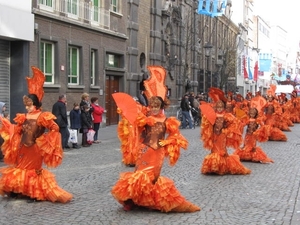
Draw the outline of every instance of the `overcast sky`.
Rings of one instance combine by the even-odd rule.
[[[296,0],[254,0],[255,14],[260,15],[264,20],[269,21],[273,24],[278,25],[288,32],[289,39],[298,45],[300,38],[300,20],[297,18],[300,18],[300,1]],[[240,0],[233,0],[238,1]]]

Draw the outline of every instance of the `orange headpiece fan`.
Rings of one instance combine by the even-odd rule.
[[[153,96],[159,96],[163,99],[167,98],[166,97],[167,91],[166,85],[165,87],[166,71],[162,66],[149,66],[147,67],[150,72],[150,78],[144,81],[144,85],[146,89],[145,92],[146,96],[148,99],[152,97]]]
[[[222,102],[226,102],[227,100],[224,93],[221,89],[215,87],[211,87],[209,90],[208,94],[210,98],[211,98],[214,103],[215,103],[219,100],[224,101]]]
[[[255,96],[255,97],[251,99],[250,106],[251,108],[255,108],[259,111],[257,112],[260,112],[262,108],[266,105],[267,102],[266,99],[261,96]]]
[[[276,85],[272,84],[271,84],[269,89],[267,91],[267,95],[269,96],[271,96],[275,97]]]
[[[33,67],[32,65],[33,76],[32,78],[28,77],[26,77],[27,82],[28,86],[28,93],[31,94],[35,94],[38,98],[40,102],[43,98],[44,94],[43,86],[45,81],[45,76],[43,72],[39,69],[37,67]]]

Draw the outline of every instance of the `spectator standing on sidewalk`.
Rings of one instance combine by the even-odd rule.
[[[102,115],[104,112],[105,111],[103,107],[100,106],[98,102],[98,98],[96,97],[92,97],[91,100],[91,106],[93,109],[92,115],[93,123],[93,128],[95,132],[94,138],[94,142],[92,143],[99,143],[102,141],[98,140],[98,133],[100,126],[101,121],[102,123]]]
[[[78,103],[74,103],[73,108],[70,112],[70,128],[77,131],[77,138],[78,136],[78,132],[81,127],[81,115],[80,108]],[[78,149],[79,148],[78,143],[72,143],[73,147],[74,148]]]
[[[90,107],[88,105],[84,105],[83,107],[83,111],[81,113],[81,120],[82,138],[82,147],[90,147],[90,145],[87,141],[87,136],[88,130],[93,128],[92,123],[92,118],[90,112]]]
[[[92,109],[91,104],[89,98],[89,94],[87,93],[83,93],[81,97],[80,108],[81,112],[84,112],[85,111],[84,106],[86,105],[88,106],[90,111],[89,110],[90,114],[93,112],[93,107]]]
[[[189,103],[189,95],[187,94],[185,94],[181,101],[182,118],[182,128],[185,129],[186,127],[186,120],[188,120],[189,124],[189,128],[191,129],[193,128],[192,121],[190,115],[190,109],[191,107]]]
[[[6,107],[4,102],[0,102],[0,117],[5,118],[5,115]],[[2,137],[1,136],[0,134],[0,161],[3,161],[4,156],[2,152],[1,147],[4,141]]]
[[[53,105],[52,110],[52,115],[53,113],[56,117],[55,121],[59,127],[59,132],[61,133],[62,145],[63,149],[70,149],[69,145],[68,147],[68,142],[70,134],[68,128],[68,122],[66,105],[67,99],[65,94],[61,94],[59,97],[58,101]]]

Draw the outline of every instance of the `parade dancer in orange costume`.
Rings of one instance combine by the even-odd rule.
[[[256,145],[256,141],[263,142],[268,141],[269,131],[268,127],[263,125],[263,118],[259,116],[259,112],[264,105],[266,104],[266,100],[262,97],[255,97],[251,99],[251,106],[249,112],[249,117],[246,123],[247,127],[246,134],[244,140],[244,146],[241,148],[239,148],[233,153],[238,155],[242,161],[248,161],[266,163],[273,162],[260,147]]]
[[[139,137],[141,132],[141,128],[136,125],[138,124],[133,123],[133,124],[122,114],[122,110],[118,107],[118,112],[121,116],[121,119],[118,124],[118,136],[121,143],[122,161],[126,166],[134,167],[136,162],[139,155],[138,149],[139,141]],[[138,114],[141,113],[146,114],[147,110],[147,108],[138,103],[134,103],[137,105],[138,113]]]
[[[234,114],[234,110],[236,102],[235,101],[233,98],[233,94],[232,92],[228,92],[227,94],[226,105],[226,111],[227,113],[231,113]]]
[[[290,127],[294,126],[293,122],[290,119],[290,115],[289,106],[287,103],[288,99],[286,98],[286,94],[284,93],[280,93],[282,94],[278,95],[278,102],[282,110],[282,114],[281,115],[276,117],[277,122],[277,126],[280,130],[285,131],[291,131]]]
[[[168,98],[165,98],[166,90],[163,90],[161,94],[157,93],[157,89],[164,89],[164,85],[158,88],[155,83],[164,82],[166,73],[164,68],[157,66],[147,67],[151,72],[151,76],[158,76],[152,84],[157,87],[151,89],[152,85],[145,84],[146,92],[149,102],[149,115],[140,114],[136,119],[136,124],[143,129],[141,137],[139,137],[139,142],[138,151],[141,153],[136,163],[135,172],[126,172],[121,174],[120,178],[112,189],[111,193],[118,202],[124,206],[124,210],[130,210],[136,207],[144,207],[165,212],[191,212],[200,211],[199,207],[191,203],[184,198],[176,188],[173,181],[160,175],[163,163],[165,157],[169,157],[169,161],[171,165],[175,165],[179,157],[180,152],[180,148],[186,149],[188,144],[187,140],[180,134],[179,128],[180,122],[174,117],[167,118],[164,113],[164,109],[169,105]],[[124,116],[126,109],[122,109]],[[159,96],[153,96],[156,92]],[[152,82],[151,78],[148,82]],[[164,134],[168,134],[167,138]],[[117,101],[118,108],[119,106]]]
[[[224,106],[224,101],[221,101],[223,97],[218,94],[218,91],[214,92],[216,88],[210,88],[209,95],[213,100],[215,104],[215,112],[209,104],[202,103],[200,107],[203,114],[201,128],[201,139],[202,139],[204,148],[208,149],[212,152],[204,158],[202,165],[201,172],[204,174],[216,174],[220,175],[229,174],[240,174],[245,175],[251,173],[251,170],[243,166],[238,155],[229,155],[227,151],[227,147],[231,147],[238,148],[242,141],[242,135],[240,129],[240,125],[238,119],[230,113],[226,113]]]
[[[265,122],[264,120],[265,125],[269,125],[270,132],[269,133],[269,140],[274,141],[287,141],[287,138],[285,134],[277,127],[276,126],[276,120],[277,116],[281,116],[282,112],[282,110],[279,104],[275,99],[275,94],[276,86],[270,85],[270,89],[267,92],[267,102],[263,110],[264,110],[265,114]]]
[[[27,111],[27,114],[18,114],[14,120],[16,125],[11,124],[8,120],[2,119],[0,123],[0,133],[4,140],[2,148],[5,156],[4,162],[10,166],[0,169],[2,175],[0,179],[0,194],[12,197],[29,197],[28,202],[32,202],[42,200],[48,200],[54,202],[60,202],[64,203],[68,202],[72,199],[72,195],[59,187],[55,180],[55,176],[49,171],[42,167],[43,162],[49,167],[56,167],[62,162],[63,152],[61,144],[61,137],[58,126],[54,121],[55,117],[51,112],[41,112],[41,100],[43,96],[43,86],[45,75],[38,69],[32,66],[33,74],[33,78],[27,78],[28,84],[28,89],[30,94],[23,97],[23,101]],[[48,129],[47,133],[44,132]]]
[[[290,116],[290,120],[294,123],[300,123],[300,99],[298,98],[297,97],[297,91],[294,90],[290,95],[291,95],[291,98],[292,99],[288,100],[287,104],[289,108]]]

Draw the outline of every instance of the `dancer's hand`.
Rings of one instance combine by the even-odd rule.
[[[160,139],[158,143],[159,145],[159,146],[163,147],[169,144],[169,142],[170,141],[166,140],[161,139],[161,141]]]

